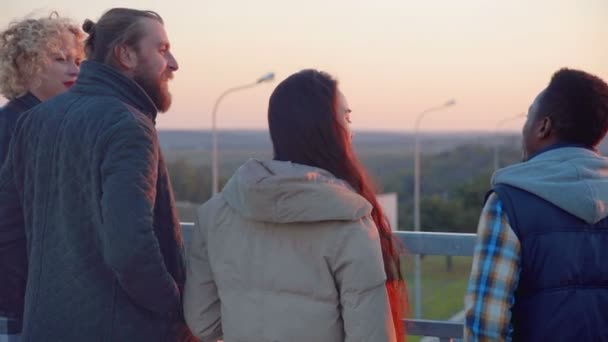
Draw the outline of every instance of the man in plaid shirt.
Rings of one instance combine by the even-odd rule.
[[[599,78],[581,71],[563,69],[555,73],[547,88],[540,93],[530,108],[523,130],[524,162],[497,171],[492,180],[492,189],[481,214],[469,285],[465,299],[466,318],[465,339],[471,341],[608,341],[608,159],[597,154],[597,146],[608,132],[608,85]]]

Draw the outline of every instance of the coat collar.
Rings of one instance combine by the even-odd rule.
[[[27,92],[27,93],[13,100],[12,101],[19,106],[23,108],[23,111],[28,110],[42,102],[39,99],[30,92]]]
[[[158,110],[152,100],[141,86],[116,69],[108,65],[92,61],[85,61],[81,66],[79,76],[71,91],[89,95],[96,95],[117,97],[122,101],[127,104],[134,107],[149,117],[155,122]]]

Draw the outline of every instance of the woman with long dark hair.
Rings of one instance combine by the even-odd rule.
[[[304,70],[289,77],[277,87],[270,98],[268,114],[270,133],[274,149],[274,159],[269,161],[250,160],[239,169],[221,192],[198,210],[198,223],[189,251],[189,262],[184,301],[185,319],[196,336],[206,341],[222,338],[228,341],[404,341],[405,335],[401,319],[406,307],[405,281],[401,273],[398,249],[366,173],[354,154],[349,126],[350,112],[345,98],[330,75],[314,70]]]

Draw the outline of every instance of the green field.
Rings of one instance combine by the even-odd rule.
[[[471,266],[471,257],[452,257],[452,269],[449,273],[446,269],[446,258],[437,256],[427,256],[422,259],[421,265],[422,269],[422,318],[427,319],[446,320],[463,309],[464,294],[465,294]],[[405,274],[409,292],[410,312],[409,317],[413,317],[415,311],[414,294],[414,257],[407,257],[404,267],[406,271]],[[408,342],[419,341],[419,337],[408,337]]]

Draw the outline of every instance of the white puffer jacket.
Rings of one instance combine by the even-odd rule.
[[[186,320],[193,333],[203,341],[215,341],[222,338],[226,342],[252,341],[257,342],[310,342],[367,341],[372,342],[395,341],[395,336],[385,284],[385,277],[378,232],[370,216],[371,205],[342,181],[321,169],[287,162],[250,160],[235,173],[222,192],[200,207],[196,229],[188,251],[189,257],[184,306]]]

